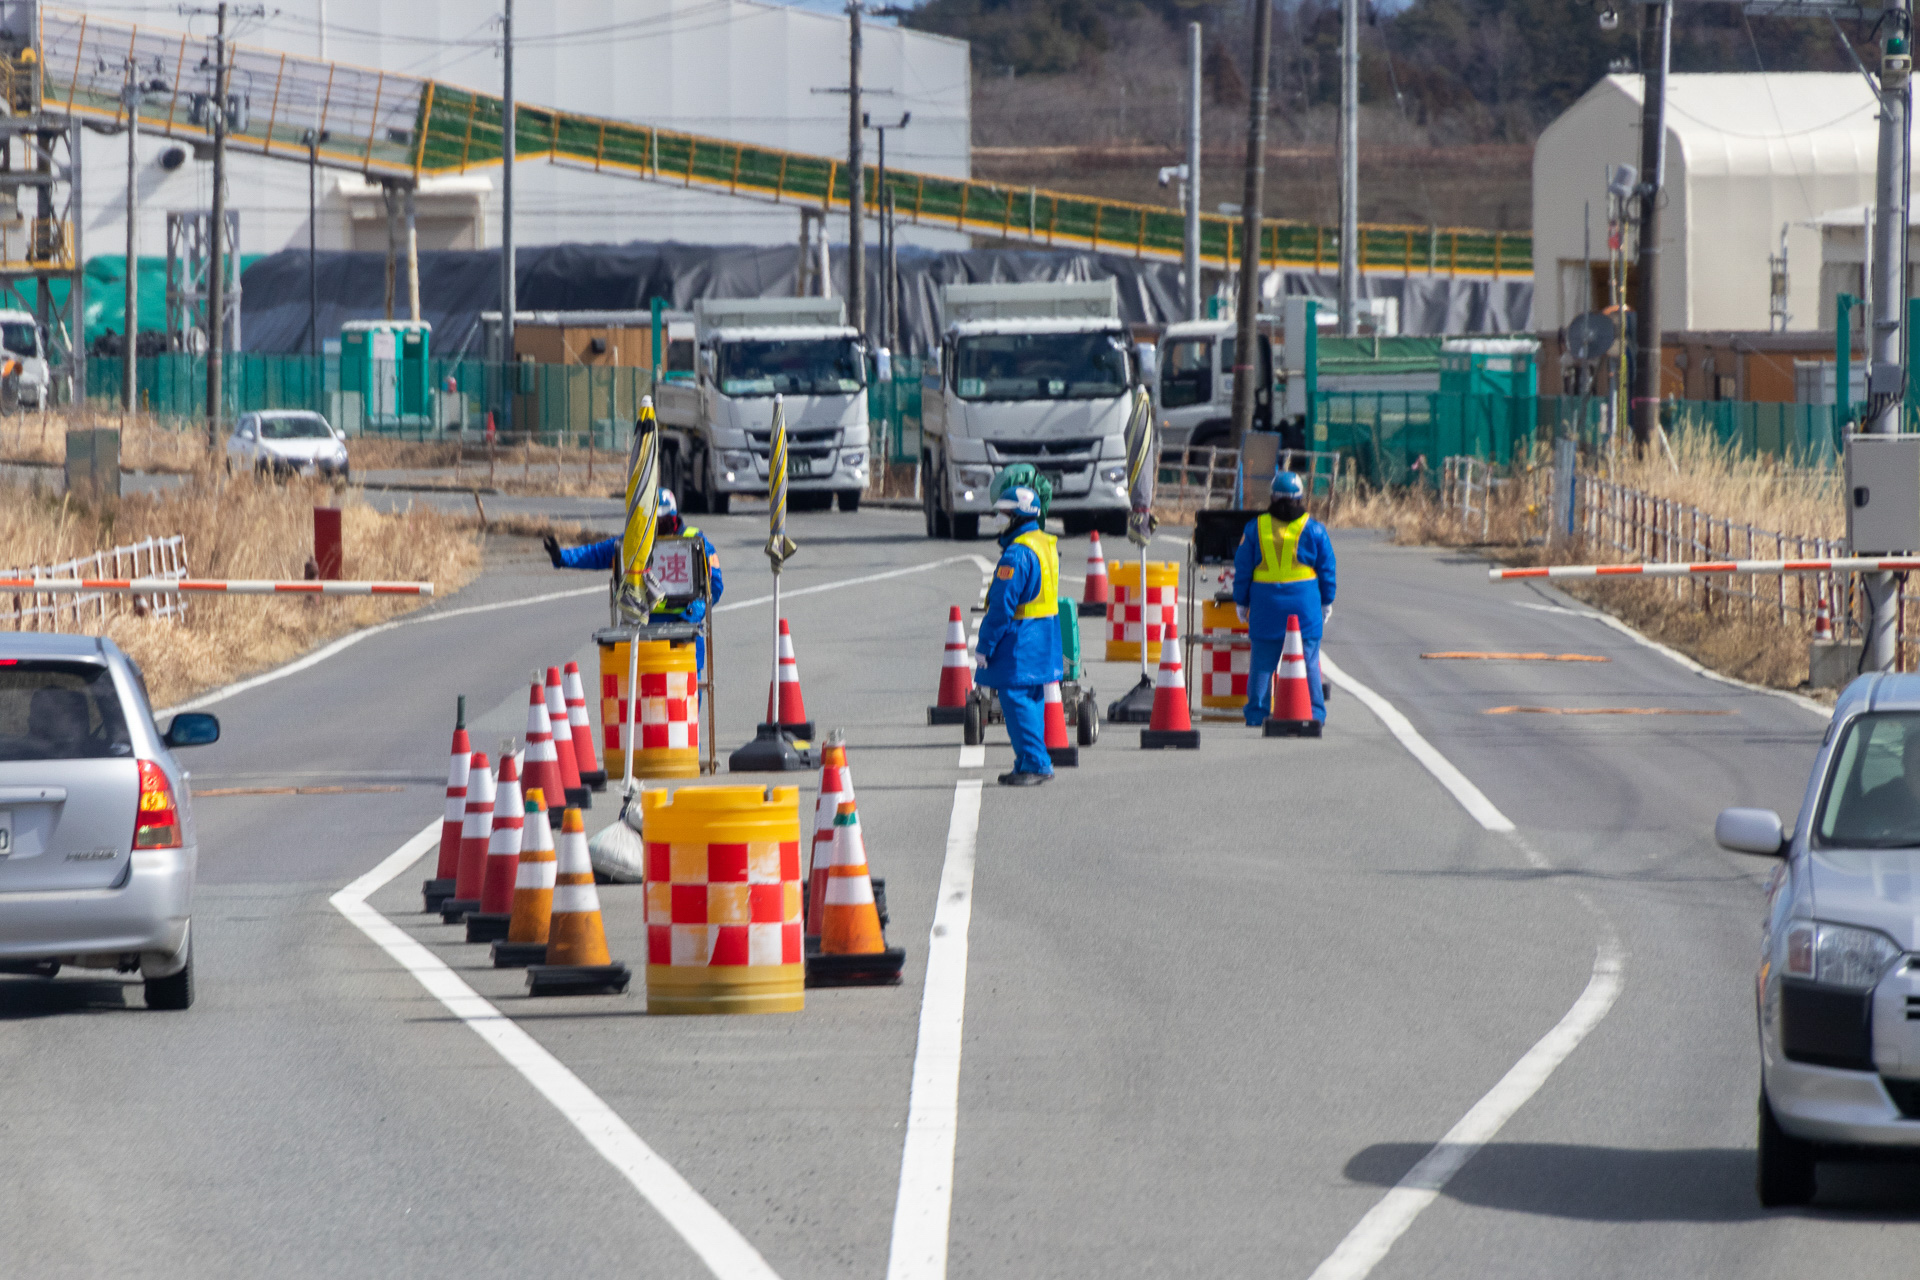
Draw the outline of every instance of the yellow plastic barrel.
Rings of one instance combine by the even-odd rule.
[[[1247,624],[1240,622],[1234,603],[1208,600],[1202,603],[1199,669],[1198,673],[1202,708],[1241,710],[1246,703],[1250,665]]]
[[[634,728],[640,742],[634,763],[634,776],[649,779],[691,778],[700,776],[700,715],[694,643],[690,641],[640,641],[639,650],[640,697]],[[603,766],[610,777],[617,779],[625,775],[629,655],[627,642],[599,641],[602,702]]]
[[[1143,632],[1150,660],[1157,662],[1165,629],[1178,626],[1178,593],[1180,568],[1177,562],[1147,561],[1144,599],[1140,587],[1140,563],[1136,560],[1114,560],[1108,566],[1111,591],[1105,659],[1110,662],[1139,662]]]
[[[764,1013],[803,1010],[805,985],[798,787],[715,786],[641,792],[646,857],[647,995],[649,1014]]]

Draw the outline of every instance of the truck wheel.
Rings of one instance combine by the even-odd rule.
[[[1096,700],[1088,693],[1083,693],[1077,709],[1077,746],[1092,746],[1097,742],[1099,723]]]
[[[1125,537],[1128,531],[1127,524],[1128,517],[1126,511],[1101,513],[1095,519],[1095,525],[1104,537]]]
[[[848,490],[839,492],[838,499],[839,509],[845,513],[853,513],[859,511],[862,494],[857,490]]]
[[[730,505],[731,495],[722,491],[711,494],[708,505],[711,514],[724,516],[730,514]]]
[[[1094,516],[1082,513],[1062,513],[1060,517],[1064,536],[1071,537],[1084,537],[1094,528]]]
[[[926,508],[928,536],[937,539],[947,539],[951,537],[951,525],[940,496],[944,491],[945,484],[944,470],[933,465],[932,454],[927,454],[923,462],[923,494]]]
[[[980,518],[978,514],[954,514],[949,517],[954,541],[972,541],[979,537],[979,522]]]

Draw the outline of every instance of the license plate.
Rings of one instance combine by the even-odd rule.
[[[11,852],[12,826],[12,811],[0,809],[0,857],[8,856]]]
[[[789,456],[787,467],[787,474],[789,478],[810,476],[812,468],[810,458]]]

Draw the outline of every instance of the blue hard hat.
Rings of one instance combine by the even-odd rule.
[[[1274,475],[1271,488],[1272,495],[1276,497],[1304,498],[1304,488],[1298,475],[1290,470],[1280,469]]]
[[[676,498],[672,490],[663,487],[659,492],[659,497],[656,515],[660,517],[678,516],[678,507]]]
[[[1040,518],[1040,498],[1033,488],[1023,485],[1018,485],[1005,490],[995,504],[997,509],[1010,515],[1036,519]]]

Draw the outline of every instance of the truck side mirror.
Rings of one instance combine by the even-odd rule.
[[[711,382],[714,378],[715,362],[714,353],[711,348],[700,350],[698,365],[699,373],[702,379]]]

